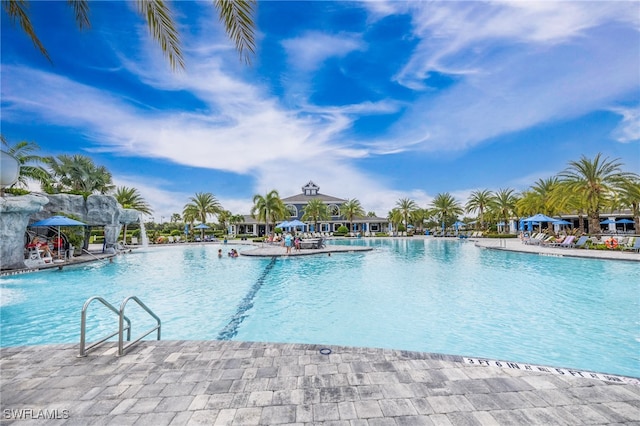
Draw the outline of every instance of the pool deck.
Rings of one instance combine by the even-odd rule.
[[[640,380],[602,375],[594,379],[584,372],[527,366],[466,359],[462,357],[393,350],[300,344],[283,344],[225,341],[142,341],[122,357],[117,357],[115,344],[109,342],[83,358],[77,357],[79,346],[70,344],[0,349],[0,367],[2,382],[2,424],[109,425],[303,425],[322,424],[339,426],[416,425],[521,425],[638,424],[640,420]]]
[[[134,346],[122,357],[116,357],[117,345],[110,341],[83,358],[78,357],[78,344],[67,344],[0,348],[1,424],[110,425],[273,425],[277,424],[302,425],[322,424],[339,426],[416,425],[517,425],[640,424],[640,379],[561,368],[459,356],[384,349],[343,347],[331,345],[266,343],[226,341],[159,341],[145,340]],[[572,256],[640,261],[638,253],[526,246],[516,239],[480,239],[471,242],[483,248],[536,253],[553,256]],[[259,247],[241,253],[268,256],[284,255],[284,248],[276,246]],[[326,251],[355,251],[353,247],[327,246]],[[302,250],[316,254],[328,253],[315,250]]]
[[[622,260],[629,261],[640,261],[640,253],[631,251],[613,250],[599,250],[576,248],[569,248],[551,247],[525,244],[517,238],[498,239],[492,238],[488,239],[471,239],[477,246],[490,249],[528,253],[546,256],[587,258],[596,259]]]

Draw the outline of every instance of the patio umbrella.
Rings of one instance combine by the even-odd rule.
[[[527,223],[528,222],[534,224],[533,222],[538,222],[540,226],[540,232],[541,230],[541,223],[544,222],[550,222],[555,223],[557,220],[540,213],[533,216],[523,219],[523,222]]]
[[[523,219],[524,222],[555,222],[558,220],[539,213],[533,216]]]
[[[201,231],[201,238],[204,239],[204,229],[207,229],[211,228],[207,225],[203,223],[200,224],[194,227],[194,229],[200,229]]]
[[[458,228],[466,226],[465,225],[465,223],[460,221],[456,221],[453,225],[455,230],[456,236],[458,232]]]
[[[571,224],[571,222],[564,220],[558,219],[560,220],[557,220],[553,223],[560,225],[567,225]]]
[[[617,223],[622,223],[624,228],[625,233],[626,231],[626,224],[633,224],[634,222],[635,221],[628,219],[625,218],[617,220]]]
[[[303,222],[297,219],[294,220],[287,223],[289,224],[286,226],[296,228],[302,225],[303,229],[307,225]]]
[[[82,222],[60,215],[56,215],[43,220],[32,223],[29,227],[48,227],[50,226],[57,227],[58,233],[58,240],[60,240],[60,226],[86,226],[86,224]],[[55,247],[58,249],[58,257],[60,260],[60,251],[59,247]]]
[[[607,219],[605,220],[600,222],[600,224],[615,224],[616,222],[616,221],[611,219]]]
[[[276,228],[280,228],[282,229],[287,228],[291,226],[289,221],[284,221],[276,225]]]

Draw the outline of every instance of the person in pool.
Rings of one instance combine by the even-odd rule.
[[[219,249],[218,252],[218,257],[221,258],[222,256],[222,249]]]

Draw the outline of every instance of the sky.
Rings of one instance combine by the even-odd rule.
[[[31,1],[29,11],[36,32],[50,54],[51,63],[32,45],[30,39],[2,13],[1,42],[1,132],[11,145],[23,140],[38,143],[41,155],[84,154],[112,172],[114,185],[135,187],[154,210],[152,221],[167,221],[199,192],[210,192],[232,214],[249,214],[254,196],[276,189],[282,198],[298,194],[309,180],[319,185],[321,193],[345,199],[358,199],[365,211],[385,217],[401,198],[409,198],[425,209],[437,194],[448,192],[464,204],[473,190],[512,188],[518,192],[565,169],[569,162],[601,155],[622,162],[624,171],[640,173],[640,1],[487,2],[465,1],[417,2],[259,1],[256,11],[256,51],[250,66],[242,62],[218,20],[212,2],[171,1],[187,67],[174,72],[132,2],[90,2],[91,29],[78,31],[71,8],[63,1]]]

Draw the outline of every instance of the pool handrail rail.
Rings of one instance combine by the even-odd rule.
[[[125,316],[112,305],[103,298],[99,296],[93,296],[86,301],[82,309],[81,316],[80,348],[78,357],[86,357],[89,351],[97,347],[112,337],[118,335],[121,341],[124,329],[127,329],[127,340],[130,340],[131,334],[131,322],[129,318]],[[98,341],[86,346],[86,316],[89,305],[95,300],[101,302],[106,307],[120,317],[120,322],[127,321],[127,327],[121,327],[115,332],[105,337]]]
[[[148,335],[157,330],[157,340],[161,340],[161,319],[136,296],[129,296],[123,300],[120,308],[119,317],[119,327],[118,352],[117,356],[119,357],[124,355],[125,351]],[[130,324],[125,329],[124,324],[126,317],[124,314],[124,310],[129,300],[133,300],[151,316],[157,321],[157,325],[136,338],[135,340],[130,342],[127,346],[124,346],[123,335],[124,330],[128,329],[128,336],[127,341],[130,341]]]

